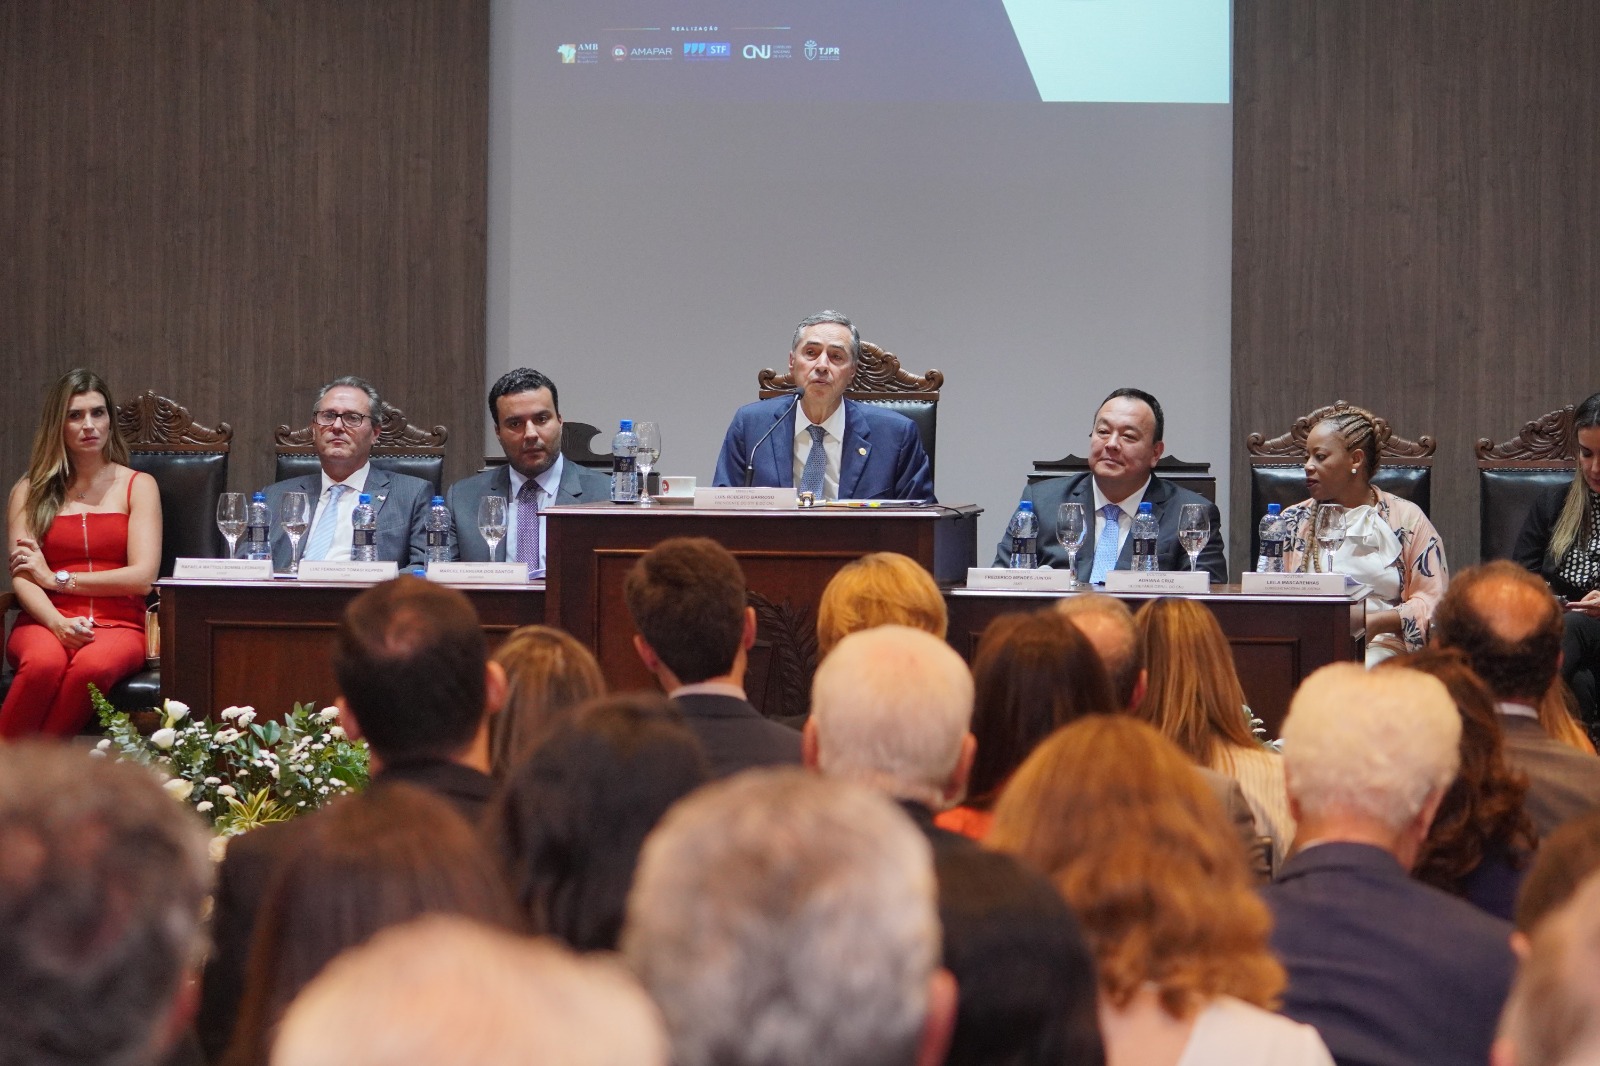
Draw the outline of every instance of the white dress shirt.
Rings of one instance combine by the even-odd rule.
[[[538,494],[538,503],[540,514],[539,558],[535,567],[535,577],[542,575],[546,565],[546,522],[543,512],[555,503],[564,466],[564,456],[558,454],[552,465],[534,479]],[[506,537],[503,543],[506,560],[514,556],[517,539],[517,513],[516,500],[528,478],[513,468],[509,468],[510,478],[510,497],[507,502],[507,526]]]
[[[343,493],[335,512],[336,520],[330,546],[324,558],[329,561],[350,562],[353,537],[353,512],[365,487],[370,470],[370,462],[364,464],[342,482],[337,482],[324,471],[321,475],[321,493],[313,520],[313,531],[319,523],[328,504],[332,485],[343,484],[349,489]]]
[[[843,442],[842,437],[845,426],[845,410],[842,401],[832,414],[820,424],[824,430],[823,446],[826,459],[823,496],[828,499],[838,499]],[[795,432],[793,445],[792,482],[797,489],[813,442],[808,428],[812,424],[805,414],[803,406],[796,405]]]
[[[1119,557],[1123,545],[1131,530],[1132,519],[1137,513],[1150,482],[1148,477],[1144,484],[1135,492],[1122,501],[1112,501],[1103,493],[1097,481],[1091,475],[1090,479],[1092,487],[1095,510],[1095,523],[1093,535],[1086,543],[1091,555],[1103,532],[1106,520],[1104,509],[1107,504],[1117,503],[1121,512],[1118,516],[1118,531],[1117,548]]]

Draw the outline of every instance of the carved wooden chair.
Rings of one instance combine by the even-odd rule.
[[[1480,492],[1480,561],[1510,557],[1527,515],[1537,498],[1554,487],[1564,486],[1571,482],[1575,467],[1574,405],[1569,405],[1526,423],[1516,437],[1497,443],[1487,437],[1479,438],[1475,446]]]
[[[435,426],[430,430],[410,424],[401,410],[384,400],[381,404],[378,437],[371,452],[371,463],[375,468],[421,478],[430,483],[434,494],[442,494],[443,467],[448,430],[443,426]],[[321,468],[313,444],[312,427],[308,424],[297,429],[281,424],[275,434],[276,457],[275,482],[316,472]]]

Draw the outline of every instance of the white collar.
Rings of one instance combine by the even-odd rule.
[[[1121,501],[1112,501],[1105,495],[1097,481],[1091,473],[1090,477],[1095,505],[1096,512],[1103,511],[1106,505],[1114,503],[1131,518],[1136,514],[1152,480],[1148,475],[1146,481],[1133,493]]]
[[[1517,717],[1538,720],[1538,710],[1534,707],[1525,703],[1510,701],[1496,702],[1496,712],[1509,717]]]
[[[835,410],[819,424],[829,437],[842,442],[846,419],[844,402],[842,400]],[[805,414],[803,406],[796,405],[797,414],[795,422],[795,438],[798,442],[803,436],[809,438],[808,427],[813,424]]]
[[[554,462],[543,472],[533,479],[544,496],[553,497],[557,495],[564,464],[564,456],[558,453]],[[529,479],[507,463],[510,477],[509,500],[514,501],[521,490],[522,486]]]
[[[334,481],[324,469],[321,473],[321,487],[319,495],[325,495],[334,484],[341,484],[346,486],[358,495],[364,491],[371,467],[370,460],[342,481]]]

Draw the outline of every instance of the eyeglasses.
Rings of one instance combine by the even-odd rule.
[[[326,409],[314,411],[314,419],[317,424],[324,427],[330,427],[341,420],[346,430],[355,430],[361,427],[371,416],[359,412],[349,411],[342,412]]]

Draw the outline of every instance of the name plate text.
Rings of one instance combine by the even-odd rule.
[[[1106,573],[1106,592],[1145,593],[1176,595],[1204,594],[1210,591],[1211,574],[1204,571],[1134,571],[1114,570]]]
[[[432,580],[447,583],[478,584],[523,584],[529,581],[529,564],[514,562],[482,562],[436,561],[427,564],[427,577]]]
[[[1344,575],[1321,573],[1268,573],[1246,572],[1241,575],[1241,592],[1247,594],[1297,595],[1304,596],[1337,596],[1344,595],[1350,583]]]
[[[967,570],[966,587],[971,590],[1003,591],[1062,592],[1078,589],[1087,590],[1088,585],[1074,586],[1071,571],[1051,568],[1029,569],[990,568],[974,567]]]
[[[794,488],[740,487],[714,487],[710,488],[696,488],[694,494],[694,504],[696,508],[727,510],[793,510],[797,508],[797,492]]]
[[[398,572],[397,562],[354,562],[315,560],[302,560],[299,570],[299,580],[310,582],[336,582],[377,583],[394,579]]]
[[[173,578],[184,579],[245,581],[270,581],[273,576],[273,565],[271,560],[191,558],[177,558],[174,563]]]

